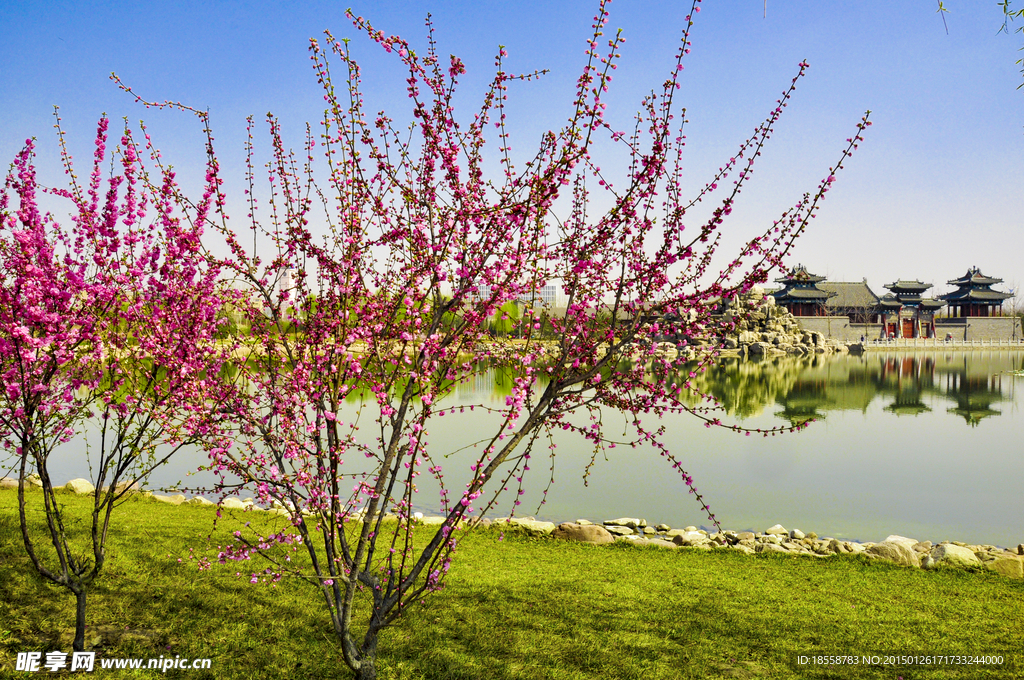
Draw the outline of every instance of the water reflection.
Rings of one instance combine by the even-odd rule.
[[[939,409],[962,418],[971,426],[976,426],[986,418],[1003,413],[995,405],[1013,400],[1013,379],[1008,374],[1024,367],[1024,353],[960,353],[940,354],[870,353],[862,356],[812,357],[782,357],[759,361],[727,359],[699,374],[691,382],[697,390],[715,397],[728,415],[742,420],[760,415],[773,406],[781,407],[773,415],[794,425],[827,418],[830,411],[867,411],[872,402],[881,401],[885,412],[898,417],[917,416]],[[697,405],[697,399],[691,399],[691,405]]]

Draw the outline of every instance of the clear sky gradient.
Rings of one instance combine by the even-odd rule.
[[[871,108],[874,124],[789,260],[836,281],[866,279],[876,292],[900,277],[936,284],[931,295],[950,291],[946,283],[973,266],[1005,280],[1003,291],[1024,284],[1024,200],[1020,191],[1024,125],[1024,89],[1018,90],[1021,35],[996,35],[1003,17],[995,2],[947,1],[948,36],[933,1],[915,0],[884,2],[768,0],[766,18],[762,0],[704,1],[694,29],[681,92],[688,119],[686,187],[701,187],[763,118],[805,58],[811,65],[728,225],[732,246],[756,233],[827,174],[864,111]],[[210,112],[229,192],[240,198],[246,114],[261,120],[269,110],[282,118],[288,143],[300,146],[305,122],[319,120],[324,104],[309,63],[308,40],[330,28],[337,38],[350,37],[363,70],[367,107],[407,117],[398,62],[361,36],[344,17],[345,2],[51,2],[14,0],[0,4],[0,155],[8,162],[29,136],[39,139],[41,179],[50,185],[61,182],[51,107],[59,104],[74,155],[86,161],[98,115],[145,119],[164,154],[191,188],[202,178],[203,145],[199,123],[184,114],[144,110],[107,79],[113,70],[147,99],[176,100]],[[542,81],[512,86],[510,104],[514,149],[526,157],[545,130],[559,127],[567,117],[597,2],[443,1],[374,2],[350,0],[352,8],[389,34],[398,34],[425,50],[424,16],[432,12],[441,54],[459,54],[469,69],[462,89],[463,119],[468,121],[491,74],[498,44],[506,45],[508,71],[551,70]],[[609,120],[626,130],[642,96],[665,80],[689,3],[618,0],[612,3],[609,29],[622,28],[627,39],[609,101]]]

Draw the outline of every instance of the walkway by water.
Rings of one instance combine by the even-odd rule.
[[[1024,339],[1004,340],[943,340],[936,338],[901,338],[886,340],[876,339],[863,343],[864,349],[868,351],[876,350],[889,351],[898,350],[949,351],[975,351],[992,349],[1024,352]]]

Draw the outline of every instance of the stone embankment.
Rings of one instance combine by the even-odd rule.
[[[649,526],[645,519],[624,517],[596,523],[583,519],[558,524],[527,518],[484,519],[479,522],[483,527],[514,528],[535,536],[600,545],[624,541],[634,545],[659,547],[668,549],[733,550],[747,554],[767,553],[822,558],[845,554],[862,554],[867,558],[887,561],[904,566],[931,569],[940,567],[969,568],[984,568],[1012,578],[1024,579],[1024,543],[1012,550],[990,545],[976,545],[955,541],[944,541],[937,544],[892,534],[878,543],[847,541],[786,528],[777,524],[761,532],[725,530],[713,533],[691,526],[680,529],[664,524]],[[225,509],[266,512],[286,516],[291,514],[290,508],[276,502],[269,508],[261,508],[251,499],[225,498],[218,504],[199,496],[188,499],[182,494],[159,495],[143,490],[139,493],[157,502],[178,505],[218,506]],[[96,489],[87,479],[74,479],[62,488],[77,494],[92,494]],[[416,522],[425,525],[441,525],[444,517],[426,516],[418,512],[413,515]],[[0,477],[0,489],[17,489],[17,480]],[[41,486],[38,477],[34,475],[27,480],[32,486]]]
[[[845,541],[830,537],[819,537],[815,532],[805,533],[797,529],[788,530],[777,524],[761,532],[723,530],[714,534],[692,526],[675,530],[663,524],[648,526],[646,520],[635,518],[621,518],[603,521],[600,525],[584,520],[561,524],[532,522],[528,520],[510,520],[534,533],[543,533],[559,539],[598,544],[629,541],[635,544],[671,548],[685,547],[708,550],[713,548],[730,549],[748,554],[769,553],[823,558],[839,554],[861,554],[870,559],[879,559],[905,566],[933,569],[940,566],[964,568],[972,567],[985,568],[1012,578],[1024,579],[1024,544],[1019,544],[1015,551],[990,545],[973,545],[955,541],[944,541],[937,544],[892,534],[878,543]]]

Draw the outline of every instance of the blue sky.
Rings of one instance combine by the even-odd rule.
[[[824,177],[866,108],[875,123],[789,260],[835,280],[867,280],[877,292],[899,277],[935,283],[934,295],[971,266],[1006,280],[1004,290],[1024,283],[1024,201],[1020,187],[1024,140],[1024,90],[1018,90],[1021,35],[996,35],[1002,16],[995,2],[946,1],[948,36],[934,4],[924,0],[881,2],[769,0],[765,18],[763,1],[704,2],[694,30],[681,92],[689,121],[685,186],[700,187],[765,116],[804,58],[812,65],[731,218],[726,248],[749,238]],[[9,161],[28,136],[38,137],[42,181],[60,182],[51,106],[59,105],[74,155],[87,159],[98,115],[146,120],[160,148],[188,185],[201,177],[203,141],[198,123],[184,114],[144,110],[107,79],[113,70],[147,99],[176,100],[210,111],[229,191],[240,197],[246,115],[278,114],[291,144],[300,145],[305,122],[319,119],[323,103],[307,55],[308,40],[330,28],[337,37],[350,37],[363,70],[367,107],[406,115],[398,62],[361,37],[344,17],[345,3],[193,2],[12,2],[0,4],[0,155]],[[544,130],[558,128],[567,117],[596,2],[419,2],[350,2],[355,13],[425,49],[424,16],[431,11],[441,54],[457,53],[468,65],[461,100],[469,116],[492,73],[496,46],[506,45],[508,71],[551,70],[540,82],[515,85],[509,94],[514,149],[526,156]],[[625,129],[642,96],[665,80],[689,3],[618,0],[612,3],[609,28],[622,28],[627,39],[609,101],[609,119]]]

